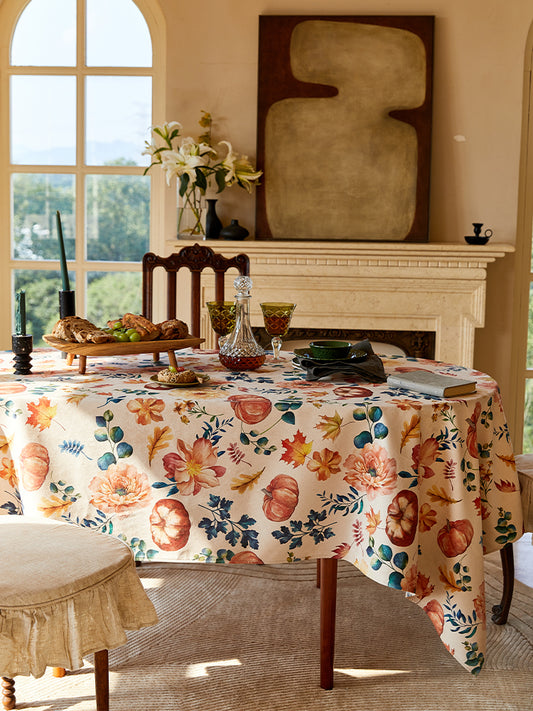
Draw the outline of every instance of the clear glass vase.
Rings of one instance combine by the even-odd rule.
[[[190,189],[182,196],[178,195],[178,223],[177,228],[178,238],[187,239],[196,238],[201,239],[205,239],[205,214],[203,197],[200,191],[196,189]]]
[[[230,370],[237,371],[255,370],[264,364],[266,357],[265,350],[256,342],[251,328],[249,312],[250,292],[252,281],[248,276],[240,276],[235,279],[234,284],[237,292],[235,297],[236,311],[236,321],[234,330],[228,337],[226,342],[220,347],[219,359],[223,366]]]

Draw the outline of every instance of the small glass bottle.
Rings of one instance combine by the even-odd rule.
[[[250,292],[252,281],[248,276],[240,276],[235,279],[234,284],[237,292],[235,297],[236,309],[236,322],[234,330],[228,337],[227,341],[220,347],[219,358],[222,365],[230,370],[238,371],[255,370],[264,364],[266,357],[264,349],[256,342],[251,328],[249,312]]]

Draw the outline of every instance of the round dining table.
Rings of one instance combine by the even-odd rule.
[[[486,643],[484,556],[522,536],[522,513],[513,449],[497,383],[488,375],[449,364],[400,356],[381,356],[385,374],[424,370],[476,380],[476,392],[447,399],[366,381],[356,374],[339,373],[311,382],[286,351],[275,362],[271,355],[257,371],[235,372],[224,369],[214,351],[187,349],[177,352],[179,366],[204,374],[201,383],[171,387],[153,379],[163,367],[148,355],[90,358],[85,375],[79,373],[75,362],[69,367],[57,351],[45,349],[33,352],[31,375],[14,375],[11,353],[0,354],[0,513],[66,520],[122,538],[140,561],[170,561],[230,564],[289,564],[308,559],[349,561],[372,580],[410,598],[425,611],[449,653],[473,674],[483,667]]]

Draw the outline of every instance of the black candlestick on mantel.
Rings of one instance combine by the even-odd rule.
[[[12,351],[14,355],[14,373],[25,375],[31,373],[31,355],[33,348],[33,339],[32,335],[12,334]]]

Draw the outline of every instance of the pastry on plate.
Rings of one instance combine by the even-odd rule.
[[[169,383],[196,383],[200,381],[200,379],[194,371],[188,370],[176,371],[168,368],[158,372],[157,376],[158,382]]]
[[[178,319],[170,319],[157,324],[160,334],[159,338],[162,340],[170,340],[187,338],[188,332],[188,327],[186,323]]]

